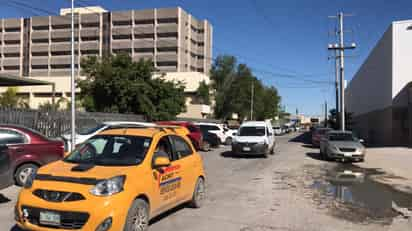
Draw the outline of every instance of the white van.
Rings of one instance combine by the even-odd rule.
[[[274,132],[272,126],[270,122],[260,121],[249,121],[243,123],[240,127],[236,135],[233,140],[232,145],[232,153],[236,154],[255,155],[262,155],[266,157],[269,153],[274,155],[275,149],[275,137]]]

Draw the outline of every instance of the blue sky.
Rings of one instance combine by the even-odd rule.
[[[79,4],[100,5],[109,10],[136,9],[179,6],[198,18],[206,18],[211,22],[214,28],[214,56],[221,54],[231,54],[238,57],[239,62],[245,63],[252,67],[256,76],[261,79],[267,84],[276,86],[282,97],[282,102],[288,111],[294,113],[297,107],[299,112],[309,115],[321,114],[322,104],[326,99],[329,105],[334,105],[334,85],[322,84],[313,84],[305,80],[326,81],[334,81],[334,63],[328,59],[327,43],[334,41],[332,36],[327,34],[335,27],[335,20],[328,19],[327,15],[336,15],[339,10],[355,15],[345,19],[346,29],[352,32],[347,33],[346,42],[356,42],[358,46],[357,50],[346,52],[353,57],[346,58],[346,79],[350,80],[376,43],[392,21],[412,19],[412,0],[320,0],[316,1],[298,0],[279,1],[269,0],[157,0],[143,1],[121,0],[81,0]],[[62,7],[69,7],[70,2],[66,0],[15,0],[22,2],[26,2],[35,7],[58,13],[58,9]],[[40,12],[34,13],[29,10],[18,9],[8,6],[2,6],[0,10],[1,18],[46,14]]]

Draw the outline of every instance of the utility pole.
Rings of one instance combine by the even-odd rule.
[[[340,115],[341,130],[345,132],[345,105],[344,86],[344,40],[343,21],[344,16],[342,12],[340,13],[339,14],[339,24],[340,30],[339,28],[339,33],[340,53],[340,94],[341,92],[340,99],[340,104],[341,106],[340,110],[341,116]]]
[[[71,0],[71,150],[75,149],[76,142],[75,123],[75,72],[74,67],[75,69],[75,62],[74,64],[75,59],[74,48],[74,0]]]
[[[355,49],[357,44],[353,43],[349,46],[345,46],[344,41],[344,27],[343,23],[344,17],[349,15],[345,15],[343,14],[345,13],[341,12],[336,16],[330,16],[330,18],[338,18],[338,28],[337,32],[338,38],[338,43],[334,44],[335,45],[329,44],[328,49],[331,50],[335,50],[335,55],[339,54],[337,58],[339,58],[339,65],[338,69],[339,69],[340,78],[339,85],[340,95],[339,112],[341,112],[336,115],[340,114],[341,115],[336,117],[339,118],[340,125],[340,129],[345,132],[345,98],[344,93],[345,89],[344,82],[345,84],[344,71],[344,51],[347,49]],[[338,67],[337,62],[336,61],[336,67],[337,65]]]
[[[327,110],[328,110],[327,101],[325,101],[325,127],[328,127],[328,120],[327,113],[328,115]]]
[[[251,92],[251,101],[250,116],[250,120],[253,120],[253,112],[254,96],[254,82],[252,79]]]
[[[338,56],[339,58],[339,54],[338,50],[335,50],[335,58],[334,56],[335,62],[335,92],[336,116],[336,124],[339,124],[339,114],[340,112],[339,99],[340,101],[339,96],[339,61]]]

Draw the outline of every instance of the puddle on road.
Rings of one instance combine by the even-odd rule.
[[[353,165],[345,164],[341,164],[335,166],[325,167],[313,181],[313,184],[308,188],[312,190],[314,189],[313,198],[318,203],[320,207],[327,207],[333,216],[352,221],[363,223],[374,222],[386,224],[390,224],[395,216],[400,215],[400,211],[412,215],[412,195],[395,190],[389,186],[372,180],[372,176],[380,175],[385,173],[372,169],[363,169]]]

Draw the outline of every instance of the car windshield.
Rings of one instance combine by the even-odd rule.
[[[79,128],[77,132],[79,133],[77,134],[84,135],[89,135],[94,133],[107,125],[103,124],[98,124],[97,126],[93,127],[89,127]]]
[[[332,141],[355,141],[355,139],[352,134],[348,133],[331,133],[333,134],[329,134],[329,140]]]
[[[79,146],[69,155],[63,160],[72,163],[87,164],[109,166],[124,166],[140,164],[145,157],[147,151],[151,143],[151,138],[135,136],[111,136],[102,135],[93,137]]]
[[[265,136],[265,127],[241,127],[240,129],[239,136]]]

